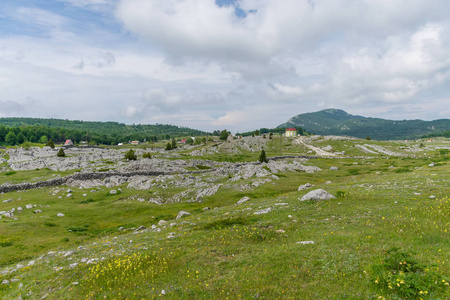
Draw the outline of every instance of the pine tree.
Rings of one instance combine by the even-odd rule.
[[[165,150],[172,150],[172,146],[170,142],[168,142],[166,146]]]
[[[65,153],[63,149],[64,148],[60,148],[57,154],[57,157],[65,157]]]
[[[175,138],[172,138],[172,146],[171,144],[172,149],[176,149],[177,148],[176,143],[176,142]]]
[[[53,142],[51,138],[50,138],[47,143],[46,146],[50,146],[53,150],[55,147],[54,142]]]
[[[264,150],[261,150],[261,153],[259,157],[259,162],[263,163],[267,163],[268,161],[267,162],[266,154]]]

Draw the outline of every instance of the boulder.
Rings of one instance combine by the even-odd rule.
[[[300,191],[311,188],[313,186],[309,183],[305,183],[307,184],[301,185],[299,186],[298,191]]]
[[[333,166],[328,169],[334,171],[340,170],[339,169],[339,168],[334,166]]]
[[[250,201],[250,198],[246,196],[242,198],[235,204],[239,205],[248,201],[249,199]]]
[[[180,211],[177,216],[176,218],[177,220],[185,216],[191,215],[191,213],[184,211]]]
[[[318,190],[314,190],[308,193],[301,198],[300,201],[313,200],[324,200],[335,199],[337,198],[326,191],[322,189],[316,189]]]
[[[264,209],[253,213],[256,215],[265,214],[266,214],[270,212],[271,210],[270,206],[269,208]]]

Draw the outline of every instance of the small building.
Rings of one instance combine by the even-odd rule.
[[[186,139],[182,139],[180,142],[180,143],[185,144],[186,144],[187,140]]]
[[[65,141],[64,146],[73,146],[74,145],[71,139],[69,139]]]
[[[288,137],[295,137],[299,134],[297,134],[297,130],[294,128],[288,128],[287,130],[286,128],[285,136]]]
[[[118,146],[123,146],[123,143],[118,143]]]
[[[131,141],[131,145],[138,145],[141,143],[138,141]]]

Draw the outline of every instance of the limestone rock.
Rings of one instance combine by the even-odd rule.
[[[305,183],[307,184],[301,185],[299,186],[298,191],[300,191],[311,188],[313,186],[309,183]]]
[[[180,211],[177,216],[176,218],[177,220],[185,216],[191,215],[191,213],[184,211]]]
[[[246,196],[242,198],[235,204],[239,205],[248,201],[249,199],[250,201],[250,198]]]
[[[300,201],[313,200],[324,200],[335,199],[337,198],[326,191],[322,189],[316,189],[318,190],[314,190],[308,193],[301,198]]]
[[[264,209],[256,212],[254,213],[255,215],[266,214],[270,212],[271,210],[270,206],[269,208]]]

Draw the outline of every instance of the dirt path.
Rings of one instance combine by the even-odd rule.
[[[305,138],[304,136],[300,136],[295,142],[299,144],[303,145],[312,150],[316,152],[316,155],[321,156],[333,157],[336,156],[335,154],[324,150],[318,147],[305,143]]]

